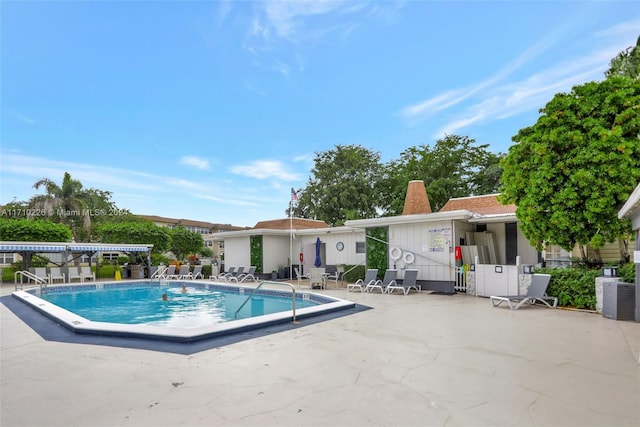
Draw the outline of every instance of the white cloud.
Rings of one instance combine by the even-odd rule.
[[[254,58],[261,58],[253,64],[265,70],[278,72],[287,77],[292,69],[305,70],[307,61],[301,52],[313,47],[331,35],[347,39],[361,24],[361,20],[383,19],[381,11],[388,9],[398,10],[397,4],[393,3],[381,5],[363,1],[356,2],[351,0],[343,1],[333,0],[289,1],[270,0],[255,3],[252,17],[247,29],[243,47]]]
[[[193,196],[203,199],[212,201],[223,204],[235,206],[241,206],[256,207],[260,206],[260,204],[250,201],[238,199],[223,197],[214,196],[205,194],[196,194]]]
[[[287,181],[295,181],[301,179],[299,174],[287,171],[285,167],[281,162],[272,160],[258,160],[242,165],[238,165],[230,167],[230,171],[235,174],[260,179],[264,179],[275,178]]]
[[[199,157],[193,156],[183,156],[180,161],[181,164],[194,167],[203,170],[210,170],[210,165],[208,161]]]
[[[10,110],[2,110],[5,112],[10,116],[19,121],[23,123],[31,125],[32,124],[36,124],[37,122],[36,120],[32,118],[18,112]]]
[[[561,63],[549,68],[540,70],[518,81],[508,81],[507,77],[535,57],[540,55],[555,43],[556,36],[548,37],[530,48],[486,80],[482,81],[471,87],[450,89],[433,97],[402,108],[399,113],[409,126],[413,126],[428,118],[440,114],[458,104],[459,109],[452,118],[447,119],[434,136],[438,137],[455,132],[468,126],[502,119],[528,111],[539,109],[557,93],[570,91],[573,86],[590,81],[603,79],[610,60],[627,46],[621,46],[621,40],[637,37],[633,26],[624,23],[593,35],[601,41],[587,52],[568,57]]]

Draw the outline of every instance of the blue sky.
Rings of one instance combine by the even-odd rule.
[[[640,5],[636,2],[496,2],[472,1],[372,2],[334,1],[279,2],[147,1],[55,2],[3,1],[0,7],[1,27],[0,204],[34,196],[33,182],[46,177],[60,183],[65,170],[88,187],[111,191],[118,206],[136,213],[250,226],[259,221],[285,217],[292,187],[303,188],[309,176],[315,152],[330,150],[338,144],[358,144],[380,153],[384,162],[396,158],[408,147],[433,143],[445,134],[466,135],[498,152],[506,152],[518,130],[536,122],[539,110],[556,94],[588,81],[601,80],[610,60],[635,42],[640,32]]]

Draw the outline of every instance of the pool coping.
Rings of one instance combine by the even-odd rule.
[[[19,290],[12,293],[12,297],[47,317],[76,334],[138,338],[183,343],[189,343],[227,335],[240,333],[275,325],[293,322],[293,310],[287,311],[193,328],[185,328],[165,327],[146,325],[132,325],[92,321],[40,298],[29,291],[37,290],[38,286],[34,286],[26,290]],[[355,308],[356,304],[350,301],[311,292],[296,292],[296,297],[332,301],[312,307],[296,309],[295,314],[296,321],[333,312]],[[238,289],[241,294],[256,289],[250,286],[231,285],[217,282],[175,281],[161,283],[172,285],[180,283],[196,284],[207,288],[211,287],[215,288]],[[83,287],[92,286],[85,284],[75,285],[66,284],[49,287],[53,289],[64,287]],[[121,286],[141,284],[135,281],[121,281],[113,286]],[[264,289],[266,294],[281,293],[291,293],[270,289]],[[104,287],[104,283],[97,283],[95,287]]]

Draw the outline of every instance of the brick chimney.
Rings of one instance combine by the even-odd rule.
[[[424,183],[422,180],[413,180],[408,183],[408,186],[402,215],[423,214],[433,213],[432,212]]]

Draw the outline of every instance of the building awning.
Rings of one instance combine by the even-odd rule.
[[[151,244],[147,245],[143,244],[109,244],[91,243],[39,242],[0,242],[0,252],[10,253],[21,252],[32,252],[36,253],[51,252],[63,252],[67,251],[74,252],[150,252],[154,246]]]
[[[72,244],[68,246],[71,252],[105,252],[115,252],[119,251],[124,252],[146,252],[151,251],[149,247],[145,245],[106,245],[76,244]]]
[[[15,242],[8,243],[0,243],[0,252],[63,252],[66,250],[66,246],[62,245],[54,244],[24,243],[13,243]]]

